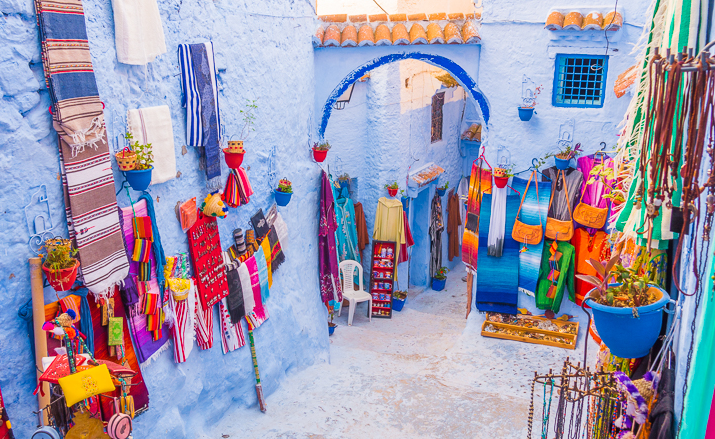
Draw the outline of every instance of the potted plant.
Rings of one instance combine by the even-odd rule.
[[[234,141],[228,141],[228,148],[224,148],[224,158],[228,167],[232,169],[236,169],[241,166],[245,152],[243,144],[252,131],[256,131],[254,127],[256,118],[255,113],[257,109],[256,100],[252,100],[246,99],[245,108],[239,111],[243,119],[244,124],[240,134],[240,140]]]
[[[583,304],[591,307],[596,331],[603,342],[610,350],[613,355],[623,358],[640,358],[646,356],[659,336],[662,323],[662,312],[670,301],[670,296],[661,288],[651,283],[648,274],[641,275],[635,269],[623,267],[620,263],[620,253],[616,253],[605,265],[593,259],[589,260],[590,265],[595,269],[600,277],[589,275],[577,275],[577,278],[596,286],[587,295]]]
[[[315,143],[312,149],[314,158],[316,162],[323,162],[327,156],[327,152],[330,150],[331,146],[328,141],[325,141],[321,143]]]
[[[278,206],[285,206],[289,203],[293,193],[291,181],[286,178],[284,178],[279,181],[278,187],[275,190],[275,196],[276,202]]]
[[[138,141],[130,142],[134,139],[131,133],[126,133],[124,136],[130,144],[131,150],[135,153],[136,157],[135,167],[131,170],[123,171],[127,181],[132,188],[137,191],[143,191],[147,189],[151,182],[153,166],[153,155],[151,143],[140,145]]]
[[[44,242],[43,246],[47,253],[43,262],[42,268],[51,287],[57,291],[65,291],[70,289],[74,283],[77,275],[77,271],[80,264],[78,260],[73,257],[77,254],[77,250],[72,248],[71,239],[55,238]]]
[[[439,196],[441,197],[445,195],[447,190],[449,186],[449,182],[446,182],[443,186],[439,187],[436,189]]]
[[[501,165],[494,168],[493,172],[494,180],[494,184],[499,188],[503,188],[507,185],[509,178],[514,176],[512,172],[514,165],[510,164],[511,165]]]
[[[523,105],[518,108],[519,117],[521,121],[528,121],[533,117],[535,107],[537,103],[536,98],[541,92],[543,87],[540,86],[535,89],[533,96],[526,97],[522,97]]]
[[[350,181],[350,177],[348,173],[343,173],[343,174],[339,176],[337,180],[338,180],[339,185],[342,189],[348,187]]]
[[[407,299],[407,291],[402,291],[398,290],[393,293],[392,300],[392,309],[399,312],[402,311]]]
[[[409,206],[409,198],[406,193],[404,189],[402,189],[401,191],[400,189],[401,198],[401,202],[403,206],[403,210],[407,210]]]
[[[389,196],[392,197],[396,196],[399,188],[397,181],[387,184],[384,185],[385,189],[387,189]]]
[[[334,314],[334,312],[330,312],[330,320],[328,323],[329,332],[329,336],[331,336],[334,334],[335,330],[335,329],[338,325],[333,322]]]
[[[568,169],[571,159],[578,157],[583,151],[579,142],[574,147],[569,142],[564,148],[560,148],[559,152],[555,153],[547,154],[546,158],[553,156],[555,161],[555,166],[560,170],[564,170]]]
[[[432,289],[435,291],[441,291],[444,289],[446,284],[447,274],[450,270],[445,267],[441,267],[435,274],[432,280]]]

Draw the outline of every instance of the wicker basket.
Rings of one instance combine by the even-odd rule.
[[[137,154],[130,150],[123,150],[116,154],[115,155],[118,165],[119,169],[122,171],[127,171],[134,170],[136,166]]]

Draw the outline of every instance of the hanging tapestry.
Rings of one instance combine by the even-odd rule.
[[[442,266],[442,233],[444,229],[443,213],[442,211],[441,196],[435,191],[431,204],[431,208],[429,228],[430,244],[430,278],[433,278]]]
[[[215,304],[228,295],[228,291],[225,273],[222,266],[222,259],[219,234],[216,218],[201,214],[196,223],[187,232],[190,253],[200,300],[203,309],[209,309]]]
[[[574,275],[574,268],[575,264],[574,255],[574,248],[569,242],[563,241],[555,241],[545,240],[536,293],[536,307],[543,310],[548,309],[558,313],[561,305],[565,287],[569,292],[569,298],[573,301],[575,300]]]
[[[174,138],[170,111],[167,105],[127,110],[127,129],[132,134],[133,140],[142,145],[150,144],[154,160],[151,176],[151,185],[158,184],[177,178]]]
[[[526,191],[519,218],[524,224],[533,225],[542,224],[542,233],[546,222],[549,202],[551,194],[551,182],[537,182],[532,180],[526,192],[527,180],[513,177],[511,185],[514,189],[522,194]],[[519,259],[519,290],[531,296],[535,295],[544,242],[543,237],[537,245],[519,243],[520,248]],[[538,183],[538,203],[536,186]],[[541,222],[538,220],[541,215]]]
[[[505,225],[504,238],[501,257],[496,257],[488,254],[488,237],[490,225],[493,194],[483,194],[480,208],[478,260],[478,268],[476,276],[476,306],[479,311],[486,311],[517,314],[517,306],[519,270],[519,244],[511,238],[513,226],[521,199],[520,195],[508,188],[505,206]]]
[[[326,173],[323,171],[321,175],[321,188],[320,195],[318,241],[319,263],[319,280],[321,300],[328,306],[331,301],[342,303],[343,298],[341,289],[339,276],[335,233],[337,229],[337,222],[335,213],[333,196],[330,182]]]
[[[181,71],[182,103],[187,112],[187,145],[200,147],[201,152],[201,159],[205,164],[206,178],[210,180],[221,176],[220,135],[221,123],[213,42],[196,44],[179,44],[179,63]]]
[[[469,194],[466,219],[462,241],[462,259],[470,273],[476,274],[480,233],[480,211],[482,204],[482,198],[483,194],[491,194],[492,186],[491,171],[487,169],[483,169],[475,162],[472,167],[471,175],[469,185]],[[483,231],[488,234],[488,228]]]
[[[86,286],[96,295],[105,296],[111,293],[111,287],[121,282],[129,271],[129,264],[123,248],[121,228],[118,221],[112,169],[104,122],[103,104],[100,100],[90,54],[82,3],[80,0],[69,0],[61,3],[37,0],[35,2],[40,33],[43,65],[46,83],[50,91],[53,125],[58,134],[60,158],[60,170],[62,179],[65,210],[70,238],[75,240],[81,262],[81,274]]]

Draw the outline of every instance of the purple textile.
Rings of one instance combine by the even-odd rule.
[[[334,199],[330,181],[326,173],[323,170],[321,177],[320,215],[318,236],[319,254],[319,266],[320,278],[319,280],[321,299],[327,305],[332,299],[342,303],[342,294],[339,275],[339,268],[337,256],[336,238],[337,222],[334,206]]]
[[[592,177],[589,172],[596,166],[602,164],[604,168],[614,168],[614,164],[613,159],[604,154],[600,154],[596,157],[595,153],[592,155],[581,157],[577,160],[577,168],[583,173],[582,202],[594,207],[601,208],[605,208],[609,207],[609,199],[603,197],[610,192],[610,186],[614,185],[614,180],[607,179],[605,185],[601,178],[597,179],[594,183],[589,185],[588,182]],[[586,228],[589,234],[593,234],[600,229]]]

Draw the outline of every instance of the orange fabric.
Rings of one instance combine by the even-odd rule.
[[[369,243],[369,235],[365,218],[365,216],[362,204],[356,201],[354,204],[355,220],[357,232],[358,248],[362,252]]]
[[[610,258],[610,247],[608,241],[608,235],[602,231],[597,231],[594,235],[590,235],[585,229],[579,228],[575,232],[571,242],[575,249],[575,274],[599,276],[597,272],[588,262],[591,258],[602,262]],[[596,286],[577,278],[575,280],[575,292],[576,304],[580,306],[587,293]]]

